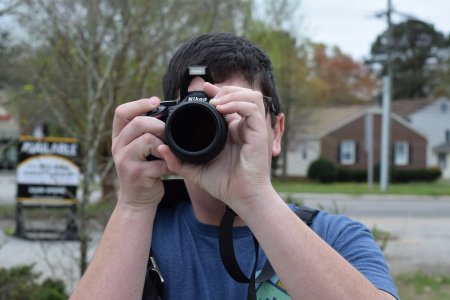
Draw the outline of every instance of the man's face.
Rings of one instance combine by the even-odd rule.
[[[265,115],[266,127],[269,137],[268,147],[269,153],[269,158],[271,161],[272,156],[277,156],[281,151],[281,138],[283,133],[284,127],[284,115],[281,113],[276,116],[276,123],[273,129],[271,125],[270,114]],[[220,83],[214,84],[218,87],[229,86],[236,86],[254,90],[261,92],[261,88],[259,84],[253,85],[249,84],[242,76],[234,76]],[[203,87],[204,80],[200,77],[195,77],[191,82],[188,88],[188,91],[194,91],[203,90],[202,85]]]

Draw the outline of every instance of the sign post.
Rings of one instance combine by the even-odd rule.
[[[77,139],[51,137],[37,138],[29,136],[21,136],[18,146],[18,159],[16,179],[17,185],[16,208],[16,236],[24,238],[30,238],[29,233],[37,233],[56,234],[57,239],[76,239],[77,235],[77,227],[76,223],[77,211],[77,189],[80,181],[79,154],[79,145]],[[34,226],[30,227],[25,225],[26,219],[25,211],[31,209],[37,209],[40,208],[52,210],[55,209],[69,209],[69,216],[64,230],[58,230],[52,225],[39,229]]]

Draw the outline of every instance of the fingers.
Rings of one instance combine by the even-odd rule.
[[[216,94],[215,98],[210,101],[211,104],[216,105],[223,105],[234,102],[249,103],[253,104],[257,108],[261,115],[265,117],[265,113],[264,104],[261,92],[243,88],[239,87],[230,86],[226,86],[221,88],[219,92]]]
[[[144,116],[138,116],[133,119],[126,124],[123,128],[116,136],[113,140],[113,153],[115,148],[121,148],[127,145],[142,135],[149,133],[157,137],[161,140],[164,140],[164,133],[165,125],[162,121],[155,118]]]
[[[122,148],[125,155],[131,160],[141,161],[145,161],[148,156],[152,155],[158,158],[162,158],[157,149],[159,145],[164,144],[162,140],[153,135],[149,133],[145,133],[140,136]]]
[[[115,138],[128,123],[136,117],[153,110],[157,108],[160,103],[160,99],[156,97],[152,97],[148,99],[142,99],[135,101],[129,102],[121,105],[117,107],[115,111],[112,129],[112,138]]]
[[[212,98],[216,97],[216,96],[220,90],[220,88],[219,87],[207,82],[206,81],[203,85],[203,89],[205,93],[206,93]]]

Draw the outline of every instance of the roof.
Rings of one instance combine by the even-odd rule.
[[[402,117],[407,118],[414,113],[422,109],[427,106],[431,105],[437,101],[438,101],[442,99],[448,99],[444,97],[440,97],[442,98],[437,98],[415,99],[408,99],[396,100],[392,102],[391,107],[391,111],[396,114]]]
[[[438,153],[450,153],[450,143],[446,142],[448,143],[445,143],[438,145],[433,148],[433,152]]]
[[[371,105],[351,105],[349,106],[321,107],[302,109],[302,117],[303,121],[299,125],[299,132],[303,135],[319,135],[340,123],[354,116],[367,110]]]
[[[370,111],[375,114],[382,114],[382,111],[380,107],[372,105],[352,105],[348,106],[328,107],[311,108],[302,110],[302,116],[298,118],[302,120],[298,126],[297,135],[303,138],[312,138],[314,139],[325,135],[335,130],[344,126],[368,113]],[[392,119],[406,127],[410,130],[426,138],[426,135],[420,131],[402,117],[392,112],[391,117]]]

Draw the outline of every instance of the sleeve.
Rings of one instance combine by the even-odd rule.
[[[320,212],[314,221],[312,228],[317,233],[342,256],[367,278],[373,285],[379,289],[387,292],[399,299],[396,288],[391,276],[384,256],[382,252],[369,229],[364,225],[349,218],[341,215],[332,215],[324,212]]]

